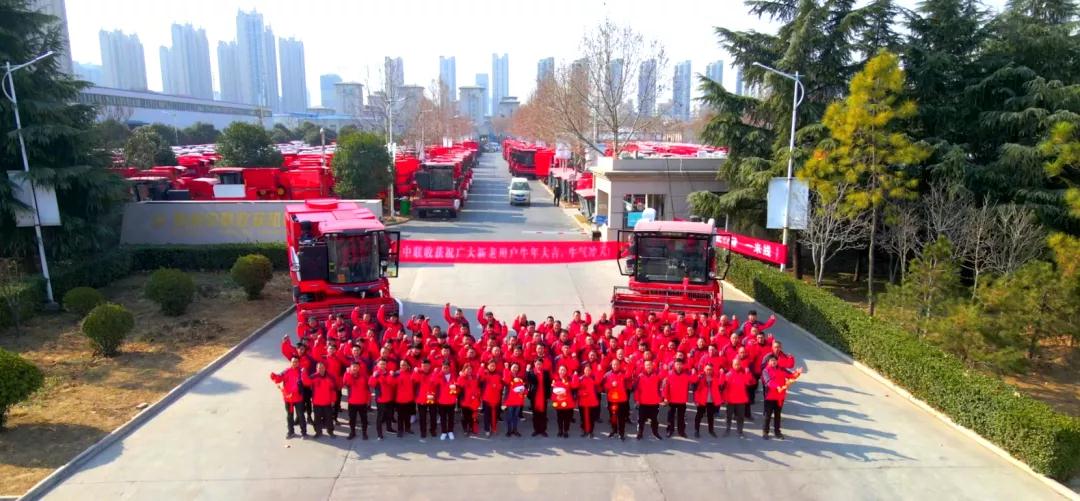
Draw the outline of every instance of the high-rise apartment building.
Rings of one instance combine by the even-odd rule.
[[[447,98],[452,102],[457,100],[456,71],[456,60],[454,56],[446,57],[440,56],[439,61],[439,78],[440,86],[444,89],[447,94]]]
[[[708,64],[707,63],[705,76],[709,79],[722,85],[723,85],[723,79],[724,61],[719,60]]]
[[[384,91],[390,90],[396,94],[399,88],[403,87],[405,84],[403,59],[400,57],[395,58],[385,57],[384,62],[384,69],[386,81]]]
[[[504,53],[501,57],[497,54],[492,54],[492,85],[491,89],[492,101],[492,110],[497,112],[500,101],[509,95],[509,74],[508,55]]]
[[[538,86],[545,78],[554,78],[555,62],[554,57],[548,57],[538,60],[536,81]]]
[[[160,61],[164,93],[208,99],[213,99],[213,91],[208,42],[204,29],[196,29],[190,24],[180,25],[174,23],[171,30],[172,38],[172,47],[160,47]]]
[[[229,42],[219,41],[217,50],[219,70],[220,100],[230,102],[240,103],[243,102],[243,94],[241,90],[240,65],[237,42]]]
[[[656,105],[657,83],[657,61],[654,59],[649,59],[642,62],[639,68],[637,93],[638,111],[639,114],[645,116],[651,116],[655,113]]]
[[[341,110],[337,100],[337,96],[335,90],[335,84],[342,82],[341,76],[334,74],[325,74],[320,76],[320,99],[322,107],[332,109],[340,113]]]
[[[736,70],[734,90],[736,95],[744,95],[744,84],[742,70],[741,68],[737,68]]]
[[[110,32],[101,29],[99,36],[102,58],[102,66],[104,85],[112,88],[135,90],[147,90],[147,78],[143,48],[136,34],[127,35],[118,30]]]
[[[247,12],[239,11],[237,15],[237,49],[239,68],[241,100],[246,103],[253,104],[273,110],[280,109],[279,103],[276,50],[275,38],[270,27],[263,24],[263,15],[255,11]]]
[[[486,116],[491,115],[490,96],[490,86],[489,75],[485,73],[479,73],[475,75],[475,85],[483,89],[483,99],[484,109],[483,114]]]
[[[338,82],[333,84],[336,104],[339,108],[335,108],[337,114],[342,115],[357,117],[361,115],[364,108],[363,85],[359,83],[349,82]]]
[[[620,58],[609,61],[607,69],[605,73],[605,86],[609,101],[620,103],[631,96],[622,95],[628,91],[628,85],[624,85],[624,60]]]
[[[459,112],[464,116],[469,117],[474,126],[482,124],[485,110],[484,97],[484,88],[477,86],[462,86],[459,90]]]
[[[685,121],[689,120],[690,116],[691,74],[691,62],[688,60],[676,64],[673,79],[672,118]]]
[[[71,49],[66,12],[66,7],[65,0],[32,0],[30,4],[32,9],[45,14],[51,15],[57,18],[58,26],[62,37],[63,51],[55,56],[59,62],[61,71],[73,75],[74,69],[71,53]]]
[[[97,86],[104,86],[104,77],[101,65],[78,63],[80,62],[75,62],[73,66],[73,73],[77,79],[88,81]]]
[[[308,107],[305,60],[303,42],[292,38],[284,38],[279,40],[280,77],[281,83],[281,110],[285,112],[292,112],[296,113],[306,111]]]

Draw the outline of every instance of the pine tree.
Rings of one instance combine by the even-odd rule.
[[[918,178],[908,172],[928,157],[929,151],[926,146],[913,142],[900,128],[900,122],[912,118],[918,111],[913,101],[901,101],[905,78],[897,56],[888,52],[882,52],[866,63],[862,71],[852,78],[848,97],[829,106],[822,121],[830,134],[799,173],[800,177],[807,178],[813,187],[825,200],[836,196],[836,181],[843,180],[851,184],[851,189],[845,193],[840,209],[852,215],[866,211],[870,212],[868,276],[868,301],[871,315],[875,311],[873,290],[875,238],[882,208],[892,201],[912,198],[918,185]]]
[[[929,323],[946,314],[952,304],[958,297],[961,290],[960,269],[953,256],[953,245],[945,236],[939,236],[937,240],[925,247],[919,257],[912,261],[900,287],[889,292],[887,302],[895,308],[907,311],[919,334],[927,334]]]

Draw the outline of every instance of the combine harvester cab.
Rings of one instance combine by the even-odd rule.
[[[400,232],[386,230],[374,213],[351,202],[343,202],[333,199],[311,199],[300,203],[287,205],[285,211],[285,225],[293,295],[300,321],[313,316],[323,322],[331,314],[342,313],[347,316],[358,306],[361,314],[370,313],[374,317],[381,306],[386,308],[386,313],[400,313],[400,303],[391,295],[388,278],[397,277]]]
[[[445,213],[452,218],[456,217],[464,202],[465,194],[464,190],[460,183],[462,178],[460,163],[448,160],[432,160],[421,164],[414,175],[418,196],[413,202],[413,209],[421,218],[432,212],[440,211]]]
[[[688,315],[701,313],[718,314],[722,312],[723,297],[716,271],[716,253],[714,245],[715,222],[652,221],[643,219],[631,230],[619,230],[619,240],[627,244],[619,263],[621,273],[630,277],[628,286],[614,286],[612,301],[614,321],[619,322],[652,312],[659,314],[667,308],[670,314],[684,313]]]

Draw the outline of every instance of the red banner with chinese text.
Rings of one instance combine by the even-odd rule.
[[[614,260],[619,258],[620,242],[564,241],[431,241],[402,239],[399,246],[399,258],[401,263],[481,264],[485,263],[498,264],[548,264]]]
[[[787,247],[783,244],[728,232],[719,231],[715,239],[717,246],[745,256],[778,265],[786,262],[787,252]]]

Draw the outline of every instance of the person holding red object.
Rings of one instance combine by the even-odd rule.
[[[745,409],[749,401],[747,390],[755,381],[751,372],[746,368],[742,366],[742,359],[737,358],[732,361],[732,369],[724,376],[725,382],[722,397],[727,406],[726,411],[726,427],[725,436],[730,435],[732,419],[737,421],[739,436],[742,438],[745,415]]]
[[[392,433],[392,421],[394,414],[394,404],[396,397],[396,376],[388,367],[387,359],[380,359],[377,363],[375,369],[369,379],[369,386],[375,389],[377,407],[376,416],[376,427],[377,437],[380,441],[384,438],[383,433],[384,425],[387,431]]]
[[[271,373],[270,377],[281,391],[285,405],[288,431],[286,438],[295,438],[295,426],[299,424],[302,436],[307,438],[307,422],[305,417],[303,392],[304,384],[303,380],[305,376],[300,365],[300,360],[298,356],[292,356],[290,360],[290,367],[278,373]]]
[[[320,438],[324,429],[330,438],[334,438],[334,421],[332,413],[332,407],[338,395],[337,382],[333,375],[327,372],[326,365],[321,362],[317,364],[316,372],[304,381],[305,385],[311,387],[313,395],[312,400],[314,406],[315,420],[315,438]]]
[[[457,379],[457,385],[460,389],[461,397],[460,405],[462,413],[462,429],[466,438],[477,432],[477,416],[481,403],[481,392],[479,380],[473,372],[473,365],[464,365],[462,370]]]
[[[564,364],[558,368],[558,372],[552,383],[552,406],[556,411],[558,432],[558,436],[564,438],[569,438],[569,431],[574,410],[577,406],[572,393],[580,386],[580,382]]]
[[[653,360],[644,360],[642,372],[637,377],[635,388],[638,407],[638,428],[637,439],[642,440],[647,422],[651,422],[651,431],[656,438],[660,439],[658,418],[659,408],[663,398],[662,386],[663,378],[656,370]]]
[[[777,368],[793,371],[795,370],[795,358],[782,350],[782,342],[774,339],[770,353],[763,358],[766,363],[769,358],[777,358]]]
[[[499,411],[504,385],[504,375],[500,368],[499,363],[494,360],[489,360],[479,379],[482,395],[484,429],[487,437],[497,432],[497,427]]]
[[[697,378],[694,397],[696,407],[695,418],[695,437],[700,437],[700,427],[703,419],[707,419],[707,427],[709,435],[716,437],[714,426],[716,412],[722,402],[722,390],[724,382],[723,373],[718,372],[716,367],[710,364],[706,364]]]
[[[357,418],[360,417],[362,436],[363,440],[367,440],[368,414],[371,396],[371,391],[368,384],[369,378],[365,367],[360,361],[354,361],[350,365],[343,378],[343,386],[348,392],[347,400],[348,406],[349,431],[348,440],[356,437],[356,426]]]
[[[762,375],[765,391],[763,436],[764,440],[769,438],[769,425],[772,420],[774,433],[777,439],[785,439],[781,431],[781,410],[787,394],[787,390],[792,383],[802,375],[802,369],[790,370],[779,366],[779,358],[771,357],[766,360],[767,366]]]
[[[662,388],[664,401],[669,407],[667,429],[667,436],[671,437],[677,432],[680,437],[686,438],[685,425],[685,415],[692,376],[684,370],[684,362],[680,357],[674,361],[672,370],[668,373],[664,379]]]
[[[441,426],[441,431],[440,440],[454,440],[453,430],[454,426],[455,408],[459,397],[460,389],[457,384],[457,380],[452,371],[452,365],[448,362],[444,362],[442,366],[442,370],[435,380],[437,384],[437,403],[439,407],[439,418]]]
[[[547,406],[551,392],[551,377],[542,360],[538,359],[527,370],[526,377],[533,416],[533,436],[542,436],[547,437]]]
[[[603,376],[602,385],[607,397],[610,408],[610,417],[612,428],[608,438],[619,436],[621,440],[625,440],[625,431],[629,415],[628,403],[631,379],[622,368],[621,360],[617,358],[610,362],[611,369]]]
[[[503,402],[505,413],[505,419],[507,426],[506,436],[521,436],[518,430],[518,426],[524,405],[524,400],[527,393],[527,378],[521,363],[513,362],[504,374],[504,385],[506,388],[506,396]]]
[[[394,408],[397,420],[397,437],[402,438],[406,432],[412,435],[411,424],[411,418],[416,412],[415,402],[416,398],[416,388],[415,375],[411,365],[408,361],[403,359],[400,363],[399,369],[395,374],[395,393]]]
[[[600,403],[599,399],[598,390],[600,386],[600,381],[594,370],[594,365],[587,363],[582,365],[582,373],[579,379],[578,396],[578,403],[580,415],[582,419],[582,437],[593,437],[594,427],[599,415],[599,407]]]
[[[294,347],[287,333],[283,338],[281,346],[281,352],[286,359],[291,361],[293,357],[299,358],[299,367],[305,375],[311,376],[315,370],[317,362],[314,357],[310,355],[307,344],[302,340]],[[308,385],[303,385],[301,389],[303,401],[302,411],[306,414],[307,423],[315,423],[313,406],[312,401],[312,390]]]
[[[416,387],[419,418],[418,417],[421,439],[425,439],[430,434],[433,438],[436,434],[438,418],[437,389],[437,374],[433,372],[431,360],[423,359],[419,370],[415,371],[413,376]]]

